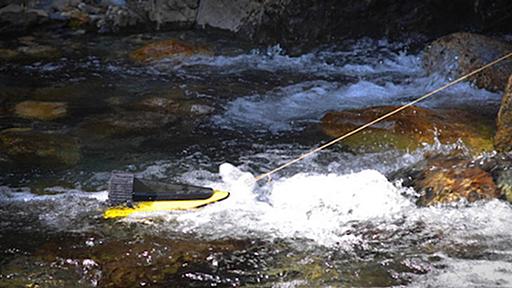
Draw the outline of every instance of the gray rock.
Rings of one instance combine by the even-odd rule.
[[[228,30],[234,32],[238,32],[242,27],[248,23],[252,23],[254,25],[260,25],[261,20],[264,9],[264,1],[242,0],[238,1],[234,0],[203,0],[200,4],[197,19],[197,24],[203,26],[208,26]]]
[[[157,31],[161,25],[165,25],[178,23],[182,23],[185,25],[190,25],[194,23],[196,18],[197,12],[199,5],[199,0],[158,0],[154,1],[148,1],[148,4],[146,6],[148,18],[157,25]]]
[[[48,13],[44,10],[29,8],[26,6],[22,6],[18,4],[10,4],[0,9],[0,33],[11,33],[20,31],[24,31],[36,25],[44,23],[48,20]]]
[[[512,51],[512,45],[494,38],[482,35],[471,33],[455,33],[441,37],[430,44],[425,51],[423,64],[429,74],[440,73],[454,79],[466,74]],[[512,62],[503,62],[487,69],[469,79],[479,87],[492,91],[504,90],[505,85],[508,77],[512,72]]]

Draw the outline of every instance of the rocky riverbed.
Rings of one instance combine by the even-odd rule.
[[[58,19],[48,20],[48,11],[38,6],[20,12],[12,5],[8,13],[33,13],[36,20],[63,30],[30,29],[0,41],[0,276],[0,287],[376,287],[457,287],[461,282],[470,287],[507,287],[512,285],[511,232],[512,207],[510,106],[512,62],[505,62],[466,82],[457,85],[275,175],[271,182],[251,183],[252,178],[429,91],[511,50],[510,34],[454,33],[429,41],[429,36],[413,34],[398,40],[380,35],[373,37],[337,37],[295,47],[289,38],[273,37],[284,45],[257,44],[264,30],[279,6],[249,1],[247,7],[260,22],[255,26],[243,26],[247,18],[214,22],[215,1],[186,2],[175,15],[143,5],[143,20],[162,24],[177,18],[181,28],[197,25],[234,25],[248,37],[236,37],[221,31],[192,30],[154,33],[96,34],[88,30],[107,20],[130,26],[135,16],[114,11],[140,11],[113,0],[101,7],[100,2],[51,10]],[[202,185],[232,192],[228,200],[194,211],[135,215],[122,220],[103,220],[107,183],[112,170],[130,171],[142,178]],[[326,20],[325,27],[337,24]],[[305,36],[315,38],[315,30]]]

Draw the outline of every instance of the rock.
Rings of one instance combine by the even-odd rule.
[[[37,131],[27,128],[14,128],[4,130],[0,132],[0,154],[4,154],[16,167],[27,167],[31,168],[36,167],[52,168],[69,167],[76,165],[80,160],[80,147],[78,141],[74,138],[61,133],[48,131],[44,132]]]
[[[169,39],[151,43],[130,53],[129,58],[136,62],[145,63],[161,59],[166,57],[179,56],[191,56],[197,54],[210,54],[209,50],[203,47],[195,46],[191,44],[180,41],[173,39]]]
[[[195,23],[199,1],[197,0],[181,0],[151,1],[125,0],[127,1],[103,1],[108,7],[104,18],[98,25],[102,31],[115,31],[124,30],[135,27],[141,26],[158,30],[162,29],[173,30],[192,29]]]
[[[133,108],[145,111],[166,112],[176,112],[179,108],[179,104],[174,100],[168,98],[162,97],[149,97],[151,98],[146,98],[135,104]]]
[[[61,118],[66,116],[68,111],[68,107],[67,103],[63,102],[54,102],[32,101],[24,101],[19,103],[14,107],[16,115],[22,118],[42,120],[46,121]]]
[[[34,45],[19,47],[16,51],[20,52],[22,57],[26,57],[40,59],[52,59],[56,58],[60,56],[60,51],[56,48],[46,45],[41,45],[35,44]]]
[[[107,9],[103,18],[97,22],[100,32],[117,31],[123,28],[136,26],[144,22],[144,18],[124,6],[110,5]]]
[[[257,26],[261,24],[266,5],[268,1],[264,1],[242,0],[238,1],[228,0],[204,0],[200,2],[197,18],[197,24],[203,26],[208,26],[236,32],[240,31],[244,26]]]
[[[82,134],[89,135],[88,138],[95,137],[127,137],[139,135],[146,135],[154,133],[168,125],[175,123],[177,118],[176,115],[170,115],[162,113],[150,112],[131,111],[129,112],[123,112],[111,115],[106,115],[95,118],[91,118],[82,123],[80,127]]]
[[[496,182],[497,185],[501,192],[511,204],[512,202],[512,170],[508,169],[510,170],[503,171],[498,178]]]
[[[501,193],[495,184],[491,174],[478,167],[474,167],[469,161],[454,159],[440,159],[430,160],[425,168],[413,181],[413,187],[421,194],[418,203],[421,206],[428,206],[447,203],[456,202],[464,199],[470,202],[486,199],[494,199],[500,197]]]
[[[494,143],[497,150],[507,152],[512,150],[512,75],[508,80],[508,82],[501,104],[497,119],[497,129]]]
[[[420,33],[429,37],[436,37],[457,31],[467,30],[480,31],[498,31],[509,32],[511,25],[510,11],[508,1],[454,1],[441,3],[436,0],[418,1],[412,0],[374,0],[360,1],[338,0],[304,0],[298,1],[278,0],[202,0],[199,4],[197,24],[231,31],[242,37],[266,43],[279,43],[288,50],[301,45],[314,46],[321,42],[367,37],[380,38],[384,37],[399,39]]]
[[[146,7],[148,18],[156,24],[156,29],[160,30],[161,26],[165,26],[174,25],[174,27],[191,28],[195,21],[196,20],[197,10],[199,6],[199,0],[167,0],[169,1],[155,2],[150,2]],[[161,4],[159,6],[155,3]]]
[[[423,64],[426,70],[430,74],[439,73],[444,74],[453,79],[457,78],[470,72],[512,51],[512,44],[508,43],[486,36],[470,33],[455,33],[440,38],[431,43],[424,52]],[[479,87],[492,91],[503,90],[508,77],[512,72],[512,62],[505,61],[481,72],[469,79]]]
[[[486,119],[481,119],[476,115],[456,110],[429,110],[417,107],[409,107],[403,111],[354,135],[341,142],[354,150],[365,152],[380,151],[384,149],[416,149],[424,143],[433,143],[436,136],[441,143],[455,143],[460,139],[470,148],[476,152],[493,150],[492,141],[493,127],[492,123],[486,124]],[[338,137],[397,108],[393,106],[384,106],[355,110],[327,113],[322,119],[322,130],[331,137]]]
[[[19,56],[19,54],[16,50],[0,48],[0,62],[1,60],[5,61],[9,61],[15,59]]]
[[[207,105],[201,104],[194,104],[190,107],[190,111],[192,114],[201,115],[208,115],[214,112],[216,110],[212,107]]]
[[[195,115],[206,115],[210,114],[215,110],[213,107],[203,104],[196,103],[194,100],[180,99],[175,99],[175,100],[163,97],[150,97],[142,100],[134,105],[133,106],[134,110],[151,111],[163,113],[171,113],[174,115],[181,117],[189,117]]]
[[[0,34],[5,33],[13,33],[24,32],[29,29],[37,25],[43,24],[48,21],[48,15],[45,10],[36,9],[25,7],[21,5],[12,3],[0,9],[0,27],[2,27],[0,30]]]
[[[104,238],[100,236],[93,235],[86,238],[82,236],[68,237],[62,242],[62,237],[48,241],[39,247],[34,253],[38,260],[50,263],[64,263],[62,270],[70,269],[89,272],[89,276],[100,275],[96,280],[96,285],[102,287],[136,287],[148,285],[152,287],[186,287],[193,283],[185,274],[199,271],[210,274],[217,273],[217,264],[212,265],[211,262],[221,255],[227,257],[232,254],[236,256],[242,253],[257,241],[231,240],[220,240],[210,241],[195,239],[176,240],[150,236],[141,236],[136,239],[120,240]],[[196,283],[203,287],[206,282],[210,286],[217,286],[216,278],[212,279],[209,278]],[[125,232],[119,231],[116,236],[134,232],[130,227],[117,223],[117,227],[123,227]],[[69,261],[58,261],[61,259],[69,259]],[[90,246],[82,244],[91,242]]]

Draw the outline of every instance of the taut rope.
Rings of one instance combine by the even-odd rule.
[[[329,142],[309,151],[290,161],[268,172],[262,174],[254,178],[258,181],[268,177],[270,179],[271,175],[291,165],[304,159],[305,158],[322,150],[371,126],[425,99],[464,80],[490,67],[495,65],[500,62],[503,61],[512,56],[512,53],[509,53],[497,59],[453,81],[418,98],[410,102],[359,127],[339,137],[334,139]]]

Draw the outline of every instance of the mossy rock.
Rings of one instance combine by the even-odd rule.
[[[410,107],[342,141],[346,145],[352,150],[364,152],[375,152],[388,149],[411,150],[417,149],[425,143],[434,144],[436,137],[441,143],[448,144],[455,143],[461,140],[474,152],[491,151],[493,147],[492,139],[494,128],[491,122],[476,115],[463,111],[453,109],[449,110],[429,110],[417,107]],[[322,126],[324,133],[332,137],[339,137],[399,107],[393,106],[381,106],[370,108],[327,113],[322,119]]]

